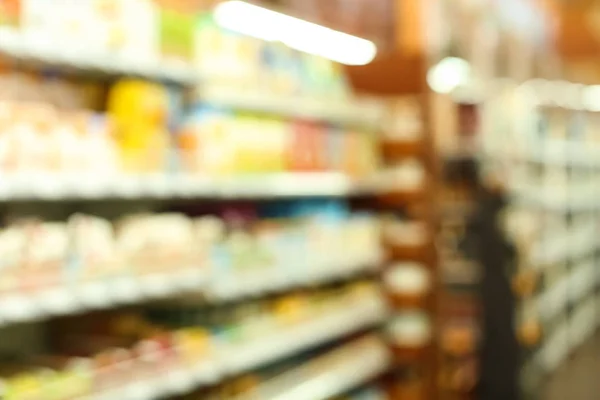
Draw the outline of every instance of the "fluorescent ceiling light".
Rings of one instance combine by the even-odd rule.
[[[427,81],[431,89],[438,93],[446,94],[451,92],[458,87],[467,83],[471,75],[471,66],[466,60],[455,57],[446,57],[428,71],[427,77]]]
[[[220,3],[216,6],[214,14],[217,24],[223,28],[268,41],[279,41],[290,47],[300,51],[319,56],[347,65],[366,65],[376,57],[377,49],[373,42],[335,30],[238,0],[233,0]]]

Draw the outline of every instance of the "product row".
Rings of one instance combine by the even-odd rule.
[[[386,345],[375,335],[367,335],[335,347],[328,346],[305,356],[235,380],[213,395],[218,399],[250,400],[257,399],[293,399],[297,398],[326,400],[335,399],[342,393],[349,393],[350,399],[365,399],[383,399],[383,392],[374,390],[350,392],[354,389],[372,381],[388,370],[390,362]],[[206,400],[214,398],[207,394],[189,397],[184,400]],[[341,396],[344,400],[348,397]]]
[[[232,22],[224,20],[224,13],[217,7],[215,15],[208,13],[203,14],[197,18],[195,41],[198,47],[196,54],[196,67],[202,77],[210,77],[210,81],[229,87],[233,87],[242,92],[246,91],[268,93],[284,98],[293,97],[324,98],[342,102],[351,98],[351,90],[341,65],[321,57],[295,50],[276,40],[260,40],[247,35],[237,33],[232,30],[243,29],[243,23],[225,27],[220,25]],[[252,12],[252,10],[246,10],[241,12]]]
[[[598,167],[597,158],[599,149],[598,130],[600,123],[600,113],[561,107],[556,104],[539,105],[521,93],[517,92],[511,96],[511,101],[520,107],[495,107],[490,113],[490,121],[494,123],[494,135],[485,138],[487,142],[487,153],[495,158],[509,161],[551,166]]]
[[[17,295],[31,296],[56,288],[77,289],[92,283],[106,283],[111,290],[118,290],[112,284],[122,278],[152,279],[164,283],[190,272],[199,272],[209,281],[207,290],[215,296],[235,296],[241,282],[249,286],[264,284],[281,287],[327,278],[328,271],[333,276],[357,271],[361,264],[376,263],[381,259],[379,220],[368,213],[352,213],[344,202],[307,200],[293,203],[276,203],[258,207],[251,205],[200,207],[188,211],[194,218],[182,213],[140,214],[126,216],[113,223],[102,218],[86,215],[74,215],[66,222],[44,221],[33,219],[14,220],[0,231],[0,252],[3,256],[0,272],[2,298]]]
[[[117,174],[169,174],[175,172],[196,177],[220,177],[244,174],[260,174],[294,172],[339,172],[354,178],[366,178],[372,176],[379,168],[379,154],[377,137],[371,133],[353,131],[343,128],[316,122],[286,119],[258,114],[243,113],[202,106],[196,108],[183,118],[178,128],[168,129],[168,121],[158,116],[167,111],[167,105],[148,105],[150,94],[143,100],[137,96],[127,97],[126,91],[139,89],[139,93],[155,93],[165,101],[160,87],[140,82],[122,82],[113,93],[121,92],[128,100],[115,100],[107,114],[81,110],[71,111],[60,110],[44,103],[0,102],[0,171],[5,174],[59,174],[98,178],[113,177]],[[140,104],[134,107],[125,104]]]
[[[598,305],[600,305],[600,296],[590,296],[573,308],[570,314],[562,315],[553,326],[552,329],[548,329],[544,333],[545,337],[533,353],[533,359],[542,370],[546,373],[551,373],[561,366],[568,357],[594,335],[600,325],[600,319],[598,316]]]
[[[182,131],[178,137],[180,148],[183,154],[183,170],[194,174],[203,173],[225,175],[237,172],[260,173],[292,171],[304,172],[327,171],[340,171],[354,177],[367,177],[376,172],[379,165],[378,137],[372,133],[352,131],[347,129],[308,121],[288,121],[277,118],[245,113],[233,113],[229,111],[204,106],[200,106],[193,110],[183,124]]]
[[[189,392],[202,383],[208,383],[255,368],[367,327],[381,318],[383,308],[382,296],[377,285],[370,283],[358,283],[325,290],[299,292],[269,299],[228,306],[207,308],[189,303],[146,307],[143,311],[119,311],[84,315],[50,321],[47,331],[45,355],[21,353],[28,350],[16,347],[5,351],[1,370],[3,395],[7,400],[30,398],[54,400],[77,398],[127,398],[143,390],[151,392],[141,398],[155,398],[162,395]],[[273,357],[264,359],[263,353],[282,345],[288,345]],[[301,331],[306,337],[298,336]],[[242,360],[251,357],[250,362]]]

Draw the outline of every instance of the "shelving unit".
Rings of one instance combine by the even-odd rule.
[[[59,259],[64,270],[57,279],[27,285],[34,269],[0,277],[0,343],[18,342],[21,346],[0,346],[2,359],[23,361],[23,368],[0,376],[0,399],[20,391],[39,400],[60,399],[60,382],[73,379],[63,397],[81,400],[152,400],[176,398],[221,389],[237,378],[298,358],[298,365],[282,375],[259,385],[255,394],[242,395],[239,399],[282,400],[325,400],[376,380],[390,368],[390,353],[378,330],[389,318],[389,308],[378,281],[381,264],[385,259],[377,229],[369,231],[375,245],[368,249],[335,247],[331,237],[339,220],[362,216],[350,211],[357,200],[372,199],[388,190],[388,178],[379,174],[348,173],[353,168],[324,166],[305,153],[274,168],[277,172],[190,171],[181,166],[188,155],[171,136],[163,167],[141,171],[118,164],[86,171],[61,167],[52,172],[37,167],[3,166],[0,172],[0,209],[10,228],[23,216],[37,215],[41,221],[60,221],[66,228],[74,211],[105,217],[101,223],[116,237],[123,216],[146,212],[151,218],[171,212],[183,215],[195,224],[197,215],[221,218],[221,242],[215,246],[202,242],[215,228],[195,232],[185,251],[194,261],[152,269],[153,259],[126,257],[124,253],[139,245],[132,236],[112,248],[119,269],[89,277],[76,271],[74,245],[80,239],[69,230],[67,258]],[[214,106],[232,118],[248,113],[289,123],[285,135],[305,122],[322,127],[320,146],[328,147],[329,158],[339,158],[339,138],[327,144],[325,133],[378,135],[383,108],[377,99],[347,95],[321,98],[305,95],[264,94],[258,88],[243,90],[210,85],[213,80],[188,64],[57,46],[0,27],[0,54],[13,69],[60,71],[64,75],[102,82],[103,92],[121,78],[140,78],[145,82],[162,82],[177,91],[192,94],[190,103]],[[311,210],[315,201],[345,203],[345,211],[325,218]],[[98,248],[90,246],[90,266],[104,250],[103,238],[98,238]],[[305,209],[291,213],[283,204],[304,201]],[[258,320],[254,328],[240,315],[253,312]],[[244,221],[247,204],[261,210]],[[186,259],[174,245],[169,260]],[[246,268],[233,268],[249,257],[255,263]],[[84,318],[94,319],[94,329],[86,331]],[[47,351],[61,360],[38,360]],[[310,246],[299,246],[311,228]],[[153,254],[151,241],[144,243],[147,254]],[[20,384],[28,379],[37,383],[31,387]],[[286,151],[308,152],[289,145]],[[264,166],[255,161],[254,169],[262,171]],[[65,351],[63,340],[73,347]],[[114,334],[120,328],[131,332]],[[128,321],[133,314],[140,320]],[[229,212],[237,206],[242,212]]]
[[[504,175],[513,179],[507,181],[508,208],[504,224],[508,237],[515,243],[517,250],[516,267],[512,274],[515,301],[517,305],[517,334],[520,340],[524,359],[521,374],[522,385],[526,398],[537,398],[541,387],[548,377],[597,331],[600,324],[598,313],[598,245],[597,241],[598,221],[597,207],[595,199],[598,187],[595,137],[596,137],[595,113],[582,107],[560,106],[537,100],[529,103],[520,113],[513,115],[519,133],[514,152],[491,155],[489,163],[506,166],[511,162],[512,166]],[[538,82],[530,82],[533,92],[542,90]],[[583,104],[580,98],[575,104]]]
[[[123,387],[113,389],[105,393],[93,395],[89,400],[104,399],[153,400],[175,395],[190,393],[195,389],[215,384],[227,378],[285,358],[316,346],[365,329],[382,321],[385,317],[385,308],[380,300],[376,300],[369,304],[361,305],[359,310],[337,310],[324,317],[309,321],[280,332],[272,332],[269,336],[253,342],[220,348],[212,359],[200,362],[195,366],[176,369],[163,376],[158,376],[142,381],[134,381]],[[349,389],[383,372],[386,366],[386,355],[381,350],[381,342],[372,338],[368,348],[359,343],[347,345],[351,349],[355,348],[371,361],[361,374],[362,378],[348,376],[345,382],[341,379],[337,387],[333,386],[327,389],[343,394],[345,388]],[[347,373],[347,369],[340,368],[341,373]],[[315,398],[329,398],[315,394]],[[336,375],[339,371],[331,372]],[[355,317],[361,315],[360,319]]]
[[[355,341],[322,356],[313,362],[318,363],[332,363],[328,370],[316,375],[301,367],[283,374],[269,382],[252,394],[245,396],[240,396],[237,400],[265,399],[272,400],[298,400],[305,399],[326,400],[346,392],[376,377],[386,371],[390,362],[390,355],[385,344],[378,339],[372,337]]]
[[[256,274],[251,277],[228,277],[227,279],[211,276],[210,272],[199,269],[192,269],[174,274],[164,274],[141,277],[122,277],[103,282],[82,283],[73,287],[60,287],[29,296],[6,296],[0,300],[0,327],[12,323],[41,320],[61,315],[77,314],[86,311],[106,309],[153,300],[177,297],[187,293],[201,293],[210,301],[231,301],[251,297],[262,296],[297,288],[323,285],[332,282],[351,280],[355,277],[376,272],[382,257],[377,255],[368,260],[360,261],[352,265],[334,265],[299,276],[283,276],[277,271]]]

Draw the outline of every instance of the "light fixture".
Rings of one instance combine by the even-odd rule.
[[[215,21],[220,27],[263,40],[281,42],[290,47],[297,50],[329,59],[347,65],[365,65],[369,63],[375,58],[377,51],[376,45],[370,41],[271,10],[238,0],[232,0],[219,3],[215,8],[214,13]]]
[[[428,84],[433,91],[445,94],[449,93],[460,86],[468,82],[471,74],[471,66],[466,60],[456,57],[446,57],[428,71],[427,78]]]

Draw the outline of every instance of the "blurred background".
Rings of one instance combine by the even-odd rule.
[[[599,197],[600,183],[600,3],[591,0],[315,0],[0,0],[0,400],[481,400],[597,400],[599,391],[600,339]]]

